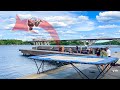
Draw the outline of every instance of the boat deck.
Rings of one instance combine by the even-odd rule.
[[[19,51],[21,51],[21,53],[23,53],[23,55],[44,55],[44,54],[69,54],[69,55],[88,55],[88,54],[80,54],[80,53],[69,53],[69,52],[60,52],[60,51],[49,51],[49,50],[19,49]],[[90,55],[90,54],[89,55]]]

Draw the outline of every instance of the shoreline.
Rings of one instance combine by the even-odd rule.
[[[120,45],[92,45],[86,47],[98,47],[104,46],[102,47],[107,47],[107,46],[111,48],[111,47],[114,48],[120,48]],[[76,47],[77,46],[81,47],[85,47],[87,46],[81,45],[61,45],[59,46],[72,47]],[[30,45],[28,44],[30,46],[51,46],[52,47],[57,45]],[[23,46],[21,45],[22,44],[16,45],[18,44],[14,45],[15,44],[11,45],[13,44],[9,45],[0,45],[1,46]],[[27,44],[24,44],[22,45],[25,46],[27,46]]]

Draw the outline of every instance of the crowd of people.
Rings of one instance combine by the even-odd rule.
[[[104,56],[111,57],[111,52],[109,48],[107,47],[105,48],[97,48],[96,51],[96,55],[99,56],[106,57]]]
[[[99,56],[102,57],[111,57],[111,50],[107,47],[105,48],[95,48],[97,49],[93,48],[95,49],[91,48],[87,49],[86,50],[87,53],[85,54],[93,54],[93,51],[95,55],[96,54],[99,58]],[[76,52],[74,53],[81,53],[82,51],[81,49],[80,51],[77,45],[75,49]],[[73,53],[73,48],[70,47],[69,49],[69,53]],[[109,70],[110,65],[114,66],[115,66],[115,63],[110,63],[112,64],[108,65],[107,69],[108,68]],[[105,65],[101,65],[102,67],[103,70],[105,67]],[[63,51],[65,50],[62,50],[63,46],[61,49],[62,52]]]
[[[105,57],[105,56],[111,57],[111,52],[110,49],[107,46],[106,48],[96,48],[96,49],[95,48],[93,49],[93,48],[90,48],[85,50],[79,50],[78,46],[76,46],[76,50],[75,51],[76,53],[81,53],[84,54],[84,52],[87,52],[85,54],[96,54],[97,56],[102,56],[102,57]],[[69,48],[69,53],[73,53],[73,49],[72,48]],[[85,51],[83,52],[83,51]]]
[[[100,48],[102,49],[97,48],[96,53],[97,56],[106,57],[111,57],[111,52],[109,48],[107,47],[105,48]],[[112,66],[115,66],[115,63],[111,63]],[[105,66],[104,65],[100,65],[102,66],[102,68],[103,70]],[[110,66],[109,64],[107,68],[111,67]]]
[[[102,57],[111,57],[111,52],[109,48],[107,47],[105,48],[95,48],[97,49],[93,48],[95,49],[92,48],[86,49],[86,54],[93,54],[94,51],[94,55],[95,53],[99,58],[99,56]],[[77,45],[75,49],[76,53],[82,53],[82,50],[79,50],[79,47]],[[68,53],[73,53],[73,49],[70,47],[68,51],[70,52]],[[62,49],[60,51],[64,52],[64,48],[63,47],[59,48]],[[111,63],[112,66],[115,66],[115,63]],[[104,68],[104,65],[101,66]]]
[[[85,54],[93,54],[93,50],[95,55],[96,54],[98,56],[106,57],[104,56],[109,57],[111,57],[111,52],[109,48],[107,47],[105,48],[95,48],[97,49],[93,48],[95,49],[91,48],[87,49],[86,50],[87,53]],[[81,53],[82,51],[83,50],[79,50],[78,46],[76,46],[75,51],[77,53]],[[64,46],[63,46],[59,48],[59,52],[60,51],[64,52],[65,50]],[[68,51],[69,53],[73,53],[73,49],[70,47]]]

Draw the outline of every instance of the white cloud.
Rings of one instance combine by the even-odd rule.
[[[40,33],[39,30],[34,30],[35,32]]]
[[[85,16],[80,14],[79,13],[78,11],[76,15],[76,11],[71,12],[63,11],[46,11],[48,12],[44,11],[23,11],[25,12],[19,11],[20,12],[15,11],[17,12],[7,12],[11,14],[10,15],[6,13],[2,13],[10,20],[15,22],[8,22],[8,21],[7,19],[5,23],[5,27],[3,28],[10,29],[15,25],[12,24],[16,22],[15,21],[16,14],[19,15],[20,18],[23,19],[34,17],[39,17],[41,19],[48,21],[55,29],[58,33],[58,36],[59,34],[60,38],[65,38],[63,37],[64,35],[66,39],[68,37],[72,38],[80,37],[83,38],[87,37],[83,35],[81,37],[80,34],[82,34],[77,32],[80,31],[87,31],[94,30],[95,28],[95,24],[97,24],[93,21],[89,19],[89,16]],[[35,29],[39,34],[44,36],[45,37],[51,37],[47,31],[42,29],[43,28],[34,27],[34,31]],[[34,34],[26,32],[22,31],[25,33],[28,33],[23,35],[24,36],[24,35],[29,36],[26,34],[28,34],[32,36]],[[38,36],[37,35],[37,33],[36,36],[34,35],[35,37],[40,37]],[[33,38],[31,37],[24,37],[26,38]],[[21,33],[23,32],[19,32],[17,33]],[[21,37],[20,37],[21,39],[23,38]]]
[[[44,16],[45,20],[50,21],[48,22],[54,26],[59,26],[64,27],[68,26],[66,27],[73,25],[79,25],[77,26],[82,25],[80,27],[84,25],[82,24],[87,24],[89,26],[92,26],[94,25],[94,22],[90,20],[89,20],[88,16],[83,16],[81,15],[76,18],[75,16],[55,16],[45,17]],[[84,26],[86,27],[87,27],[87,26]],[[89,27],[87,28],[91,28]],[[90,30],[92,29],[88,29]]]
[[[26,12],[26,14],[21,12],[16,12],[16,14],[18,14],[21,19],[24,19],[34,17],[42,17],[40,16],[44,17],[41,19],[44,19],[48,21],[49,23],[53,25],[53,27],[63,27],[68,28],[69,26],[69,29],[72,25],[76,25],[77,23],[78,27],[80,23],[81,24],[80,27],[82,29],[86,29],[87,28],[87,30],[91,30],[94,29],[90,27],[93,26],[94,26],[92,21],[88,19],[90,18],[87,16],[79,15],[81,16],[76,16],[76,15],[72,13],[72,14],[69,12],[60,11],[56,12],[48,11],[50,12],[38,11],[31,11],[34,13]],[[85,26],[83,25],[85,22],[86,25]],[[86,27],[88,26],[88,28]]]
[[[47,17],[44,17],[45,20],[52,21],[70,21],[74,19],[73,17],[67,16],[51,16]]]
[[[101,29],[114,28],[120,28],[120,26],[116,25],[112,24],[114,25],[101,25],[97,27]]]
[[[21,37],[17,37],[14,39],[24,40],[22,41],[27,41],[31,40],[35,38],[35,36],[23,36]]]
[[[117,33],[120,33],[120,30],[118,30]]]
[[[85,36],[81,35],[78,37],[81,39],[85,38]]]
[[[89,20],[88,16],[84,16],[80,15],[82,16],[78,16],[78,19],[81,21],[85,21]]]
[[[14,32],[14,35],[19,36],[26,36],[26,34],[24,33]]]
[[[27,41],[31,41],[32,39],[41,38],[47,38],[49,37],[44,37],[47,35],[43,36],[41,35],[37,36],[39,35],[33,35],[29,33],[31,35],[27,35],[23,34],[24,35],[19,34],[17,35],[17,33],[15,34],[17,37],[14,38],[17,39]]]
[[[73,17],[69,16],[65,16],[64,14],[64,16],[63,15],[59,16],[48,16],[43,18],[49,22],[49,23],[56,27],[57,26],[66,27],[64,26],[69,26],[70,24],[74,24],[74,23],[76,19],[76,17],[75,19],[73,15]]]
[[[21,19],[25,19],[32,18],[32,15],[30,14],[18,14],[18,15]]]
[[[15,22],[15,18],[8,18],[2,19],[4,18],[0,19],[3,21],[1,22]]]
[[[76,26],[74,29],[77,31],[90,31],[95,29],[95,22],[91,20],[90,20],[88,16],[78,16],[77,22],[75,22]]]
[[[94,30],[94,27],[92,27],[88,25],[88,27],[86,24],[86,27],[82,27],[82,26],[78,28],[76,28],[76,31],[89,31]]]
[[[0,35],[0,39],[3,39],[3,36],[5,35],[1,34]]]
[[[116,33],[114,34],[120,35],[120,32]]]
[[[12,22],[16,20],[17,19],[13,18],[9,18],[9,20],[7,21]]]
[[[4,29],[12,29],[13,28],[15,24],[10,24],[6,26],[4,26]]]
[[[0,34],[0,38],[1,37],[4,35]]]
[[[120,11],[107,11],[103,12],[100,12],[99,15],[96,16],[96,19],[100,22],[108,22],[106,23],[111,22],[119,22],[120,20]]]
[[[64,33],[72,34],[76,33],[76,31],[69,30]]]
[[[100,35],[104,35],[106,33],[99,33]]]
[[[68,34],[75,34],[76,32],[77,31],[70,30],[66,30],[64,31],[59,31],[58,33],[63,35]]]
[[[74,30],[77,31],[90,31],[95,29],[95,23],[91,21],[88,21],[78,24],[78,26],[74,27]]]
[[[59,22],[55,21],[56,22],[49,22],[51,25],[56,27],[59,26],[63,27],[68,26],[68,24],[63,22]]]

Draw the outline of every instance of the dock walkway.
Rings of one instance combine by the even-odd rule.
[[[81,79],[83,78],[79,75],[78,74],[70,65],[66,65],[64,66],[63,66],[57,69],[52,70],[39,74],[34,74],[26,76],[19,78],[16,79]],[[76,64],[76,66],[77,66],[85,73],[91,78],[89,79],[94,79],[99,73],[95,66],[89,65],[84,65]],[[105,75],[105,76],[100,79],[120,79],[120,66],[115,66],[113,67],[112,67],[110,71],[106,74]],[[117,73],[116,71],[114,72],[112,71],[117,70]]]
[[[69,55],[88,55],[88,54],[80,54],[80,53],[69,53],[69,52],[60,52],[60,51],[49,51],[49,50],[19,49],[19,51],[21,51],[23,53],[23,55],[43,55],[43,54],[69,54]],[[90,54],[89,55],[90,55]]]

